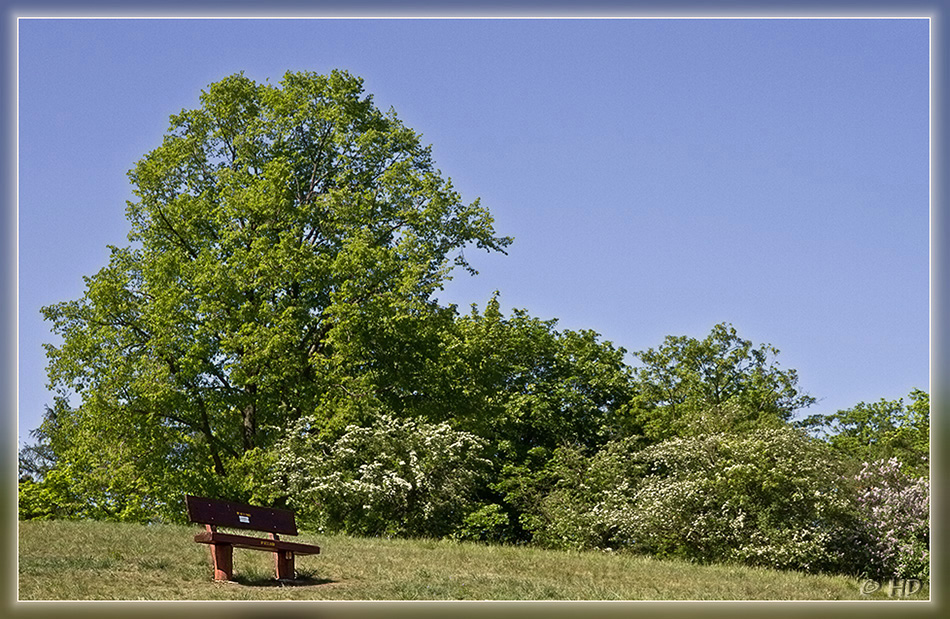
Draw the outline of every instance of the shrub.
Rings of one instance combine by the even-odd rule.
[[[561,484],[542,501],[540,520],[545,524],[536,539],[556,546],[628,548],[661,556],[675,556],[702,562],[733,561],[751,565],[814,571],[850,571],[864,562],[857,515],[852,505],[853,491],[842,483],[839,463],[826,445],[789,428],[755,430],[744,434],[723,434],[671,439],[643,449],[634,441],[614,442],[590,459],[577,484]]]
[[[929,481],[925,478],[909,475],[901,471],[901,463],[896,457],[864,464],[857,478],[860,488],[858,502],[868,535],[872,541],[871,550],[871,560],[868,566],[869,575],[885,578],[895,577],[928,579],[930,554],[929,547],[929,510],[930,502]]]
[[[460,540],[496,543],[503,543],[513,541],[511,533],[511,524],[509,516],[502,506],[492,503],[483,506],[467,515],[453,537]]]
[[[18,520],[48,520],[57,517],[57,501],[54,492],[47,483],[35,481],[27,478],[19,480],[18,489]]]
[[[59,464],[46,472],[41,481],[25,478],[20,480],[18,488],[18,516],[20,520],[79,519],[107,520],[145,523],[155,519],[154,514],[158,513],[162,504],[141,480],[135,478],[129,467],[120,467],[113,471],[85,469],[73,464]]]
[[[442,537],[454,531],[477,506],[473,497],[489,462],[480,456],[485,441],[469,433],[454,430],[447,424],[431,424],[411,419],[401,420],[383,414],[371,427],[348,426],[338,439],[309,437],[303,424],[281,445],[277,469],[283,483],[289,488],[290,502],[306,525],[360,535],[389,535]]]

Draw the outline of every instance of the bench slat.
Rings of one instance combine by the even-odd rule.
[[[235,547],[276,552],[289,551],[303,555],[320,553],[320,548],[314,545],[263,538],[252,537],[226,533],[206,531],[195,535],[194,542],[210,544],[214,543],[221,544],[229,544]]]
[[[251,506],[222,500],[186,495],[186,504],[190,521],[198,523],[230,528],[243,529],[290,535],[298,535],[294,513],[289,510]]]

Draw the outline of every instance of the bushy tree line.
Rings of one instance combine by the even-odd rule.
[[[357,78],[337,71],[327,76],[289,72],[277,87],[232,75],[201,94],[201,108],[174,114],[166,140],[130,171],[135,197],[127,209],[132,228],[129,247],[113,248],[109,264],[87,280],[84,297],[43,308],[61,343],[48,346],[50,385],[56,395],[32,444],[21,452],[20,517],[183,521],[185,492],[293,508],[307,527],[365,535],[425,536],[554,547],[625,550],[706,562],[722,561],[796,569],[920,577],[929,566],[929,398],[915,390],[909,403],[887,401],[795,420],[815,400],[800,389],[796,372],[777,364],[778,349],[744,340],[730,324],[716,324],[704,339],[676,335],[632,357],[591,330],[564,330],[521,309],[504,316],[497,296],[467,313],[437,303],[436,294],[457,266],[470,270],[463,248],[504,251],[512,239],[495,235],[491,215],[476,201],[466,205],[434,166],[430,150],[394,114],[378,111]]]

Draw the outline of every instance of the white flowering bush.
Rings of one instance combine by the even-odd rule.
[[[856,478],[859,485],[858,503],[871,544],[871,560],[868,567],[868,574],[876,577],[889,578],[894,577],[928,579],[930,558],[929,539],[929,528],[930,492],[928,478],[910,476],[902,471],[901,463],[896,457],[884,460],[864,463]]]
[[[628,548],[661,556],[676,556],[703,562],[724,561],[779,568],[815,571],[849,571],[864,562],[857,518],[852,502],[853,491],[840,482],[847,481],[827,446],[790,428],[756,430],[741,434],[722,434],[670,439],[642,449],[633,442],[612,444],[592,458],[580,484],[560,486],[542,501],[542,527],[535,533],[536,540],[555,546]]]
[[[443,537],[456,529],[467,515],[479,507],[473,497],[490,463],[480,455],[485,445],[483,440],[469,433],[454,430],[447,424],[430,424],[412,419],[402,420],[383,414],[370,427],[350,426],[336,439],[311,437],[306,430],[306,422],[301,422],[281,445],[277,469],[289,492],[290,503],[307,525],[361,535],[387,535]]]

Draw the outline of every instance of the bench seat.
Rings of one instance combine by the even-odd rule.
[[[233,547],[276,552],[287,551],[302,555],[320,554],[320,550],[318,546],[289,541],[239,535],[214,531],[204,531],[195,535],[194,541],[199,543],[212,544],[229,544]]]

